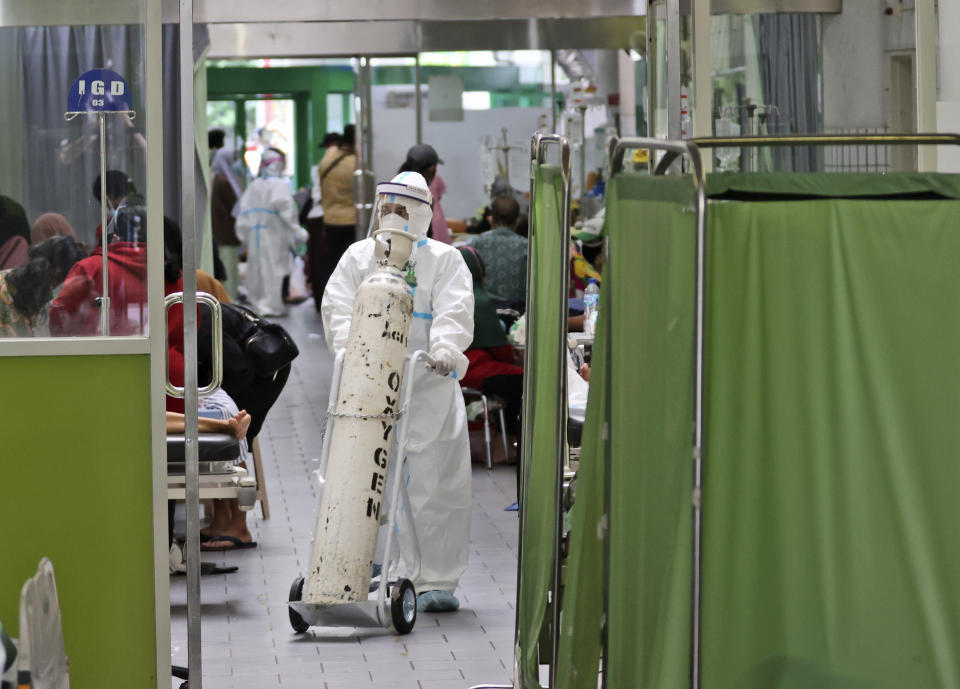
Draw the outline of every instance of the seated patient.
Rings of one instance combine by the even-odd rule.
[[[146,209],[142,197],[129,197],[117,210],[117,214],[108,226],[109,242],[107,247],[108,279],[107,289],[110,300],[110,334],[115,335],[136,335],[142,333],[142,317],[146,310],[146,247]],[[103,247],[97,247],[91,256],[80,261],[71,269],[50,311],[50,327],[52,335],[100,335],[100,315],[99,298],[103,296]]]
[[[473,278],[474,304],[474,338],[465,353],[470,363],[467,373],[461,381],[462,385],[482,390],[485,395],[497,395],[506,402],[506,414],[509,433],[519,434],[523,387],[523,367],[516,365],[516,354],[508,339],[494,307],[492,298],[485,288],[485,264],[477,251],[472,247],[464,247],[459,249]]]
[[[33,336],[41,319],[45,314],[46,306],[52,297],[52,289],[49,264],[45,259],[38,258],[12,269],[0,272],[0,337],[29,337]]]
[[[0,272],[0,337],[43,335],[47,332],[38,332],[38,326],[43,324],[49,304],[58,294],[67,273],[83,256],[82,248],[72,237],[56,236],[28,248],[28,262],[16,268]]]
[[[42,258],[48,261],[53,292],[52,299],[56,299],[60,292],[67,275],[75,265],[87,256],[84,245],[71,236],[57,235],[36,243],[29,248],[28,252],[30,259]]]
[[[223,376],[220,390],[213,396],[202,398],[201,413],[205,405],[228,410],[227,416],[241,407],[249,412],[250,422],[241,449],[244,456],[253,450],[253,441],[259,433],[270,409],[282,390],[290,373],[289,363],[270,377],[260,375],[245,352],[243,339],[239,336],[246,331],[246,325],[235,311],[225,308],[223,312]],[[247,526],[247,512],[240,510],[236,499],[216,499],[214,503],[213,521],[203,529],[204,550],[224,550],[253,547],[255,544]],[[198,378],[202,385],[209,382],[212,374],[211,318],[201,318],[198,324]],[[166,261],[178,266],[182,263],[182,238],[177,226],[165,227],[164,242]],[[212,295],[224,304],[230,304],[229,296],[221,283],[213,277],[197,270],[197,289]]]

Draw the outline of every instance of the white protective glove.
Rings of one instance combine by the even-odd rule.
[[[441,347],[431,351],[430,355],[433,359],[432,369],[435,374],[445,377],[449,375],[456,370],[457,361],[457,357],[456,353],[446,348]]]

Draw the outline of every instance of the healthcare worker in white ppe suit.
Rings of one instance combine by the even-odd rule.
[[[374,227],[404,229],[419,238],[410,259],[407,280],[414,290],[414,312],[408,340],[408,354],[418,350],[428,351],[435,361],[433,373],[420,366],[415,375],[409,413],[407,454],[410,479],[407,487],[416,534],[421,551],[420,575],[413,582],[418,592],[418,610],[432,612],[458,610],[459,602],[453,594],[468,563],[469,519],[471,508],[471,472],[466,413],[458,379],[466,373],[468,361],[463,352],[473,340],[473,279],[459,252],[454,247],[426,238],[432,217],[431,196],[426,182],[420,173],[402,172],[389,183],[378,185]],[[368,238],[351,245],[343,255],[325,289],[321,311],[326,340],[334,356],[346,348],[355,293],[362,280],[376,268],[375,239]],[[405,562],[414,562],[409,553],[402,553]]]
[[[248,300],[255,311],[264,316],[283,316],[286,312],[282,294],[282,281],[291,271],[292,247],[297,242],[306,242],[307,232],[298,225],[298,207],[292,196],[289,181],[284,177],[285,155],[279,149],[271,148],[265,151],[261,159],[260,174],[246,189],[240,199],[235,227],[238,238],[244,243],[247,255],[246,283]]]

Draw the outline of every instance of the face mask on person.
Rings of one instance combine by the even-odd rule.
[[[425,237],[432,215],[431,196],[423,177],[417,173],[403,172],[389,182],[377,184],[377,207],[372,230],[389,229],[403,231],[414,235],[419,238]]]
[[[409,231],[409,224],[407,218],[397,213],[389,213],[381,217],[380,226],[381,229],[393,229],[405,231]]]

